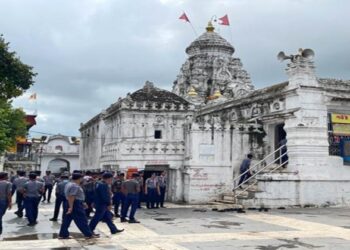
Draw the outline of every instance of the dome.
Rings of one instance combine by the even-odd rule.
[[[214,32],[214,28],[209,21],[208,27],[206,29],[207,31],[200,36],[187,47],[186,52],[187,54],[191,56],[200,54],[209,53],[208,54],[220,52],[225,54],[232,55],[234,52],[234,47],[225,39],[218,34],[219,33]]]

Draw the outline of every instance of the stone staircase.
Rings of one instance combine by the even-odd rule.
[[[279,159],[274,160],[276,163],[265,164],[265,158],[253,167],[252,169],[256,174],[251,177],[247,183],[245,183],[239,187],[236,186],[232,192],[226,193],[221,194],[219,198],[210,204],[216,207],[212,210],[221,211],[242,211],[245,209],[266,209],[260,205],[256,205],[256,194],[259,193],[264,192],[263,190],[259,190],[259,178],[265,174],[269,174],[273,173],[280,174],[289,174],[287,167],[287,165],[281,164],[279,163]],[[237,180],[237,176],[235,180]]]

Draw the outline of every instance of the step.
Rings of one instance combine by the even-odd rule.
[[[212,208],[213,211],[224,212],[229,211],[240,210],[244,209],[242,205],[236,204],[222,204],[218,205]]]

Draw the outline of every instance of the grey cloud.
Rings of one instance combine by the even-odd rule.
[[[87,120],[128,92],[132,92],[140,88],[146,80],[151,80],[163,88],[170,89],[181,65],[186,59],[185,49],[195,38],[191,26],[178,20],[182,10],[186,11],[199,35],[203,32],[208,20],[215,14],[219,16],[229,14],[231,27],[218,27],[217,31],[236,47],[235,57],[240,57],[257,88],[287,80],[284,72],[285,64],[277,62],[276,55],[281,49],[288,53],[295,53],[299,47],[309,47],[315,50],[317,71],[319,75],[350,79],[349,61],[350,55],[349,43],[350,35],[348,31],[350,2],[345,0],[270,0],[266,1],[256,0],[247,1],[239,0],[178,1],[172,0],[153,1],[149,0],[120,1],[112,0],[30,0],[26,1],[14,0],[0,0],[0,31],[11,44],[12,49],[18,52],[24,62],[34,66],[35,71],[39,73],[35,85],[29,92],[38,92],[38,125],[32,129],[53,133],[78,134],[79,123]],[[16,105],[25,107],[28,103],[23,98],[15,101]]]

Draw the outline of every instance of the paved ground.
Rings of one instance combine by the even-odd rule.
[[[207,250],[218,249],[222,250],[229,249],[249,249],[268,250],[297,249],[350,249],[350,209],[308,209],[274,210],[267,212],[249,211],[245,213],[227,212],[223,213],[211,211],[205,207],[185,207],[169,204],[167,209],[152,210],[140,209],[137,215],[142,224],[121,224],[116,219],[116,223],[119,228],[126,228],[124,233],[114,236],[110,235],[105,225],[101,224],[98,229],[102,237],[97,240],[84,240],[76,228],[72,227],[74,239],[70,240],[57,240],[57,233],[61,223],[53,223],[48,221],[52,214],[53,209],[52,205],[45,204],[41,206],[39,224],[33,228],[29,228],[25,219],[19,219],[14,216],[13,211],[8,211],[4,218],[4,234],[0,243],[0,250],[21,249],[43,249],[66,250],[84,249],[103,250],[116,249],[149,250],[160,249],[167,250],[178,249],[182,250],[189,249],[203,249]]]

